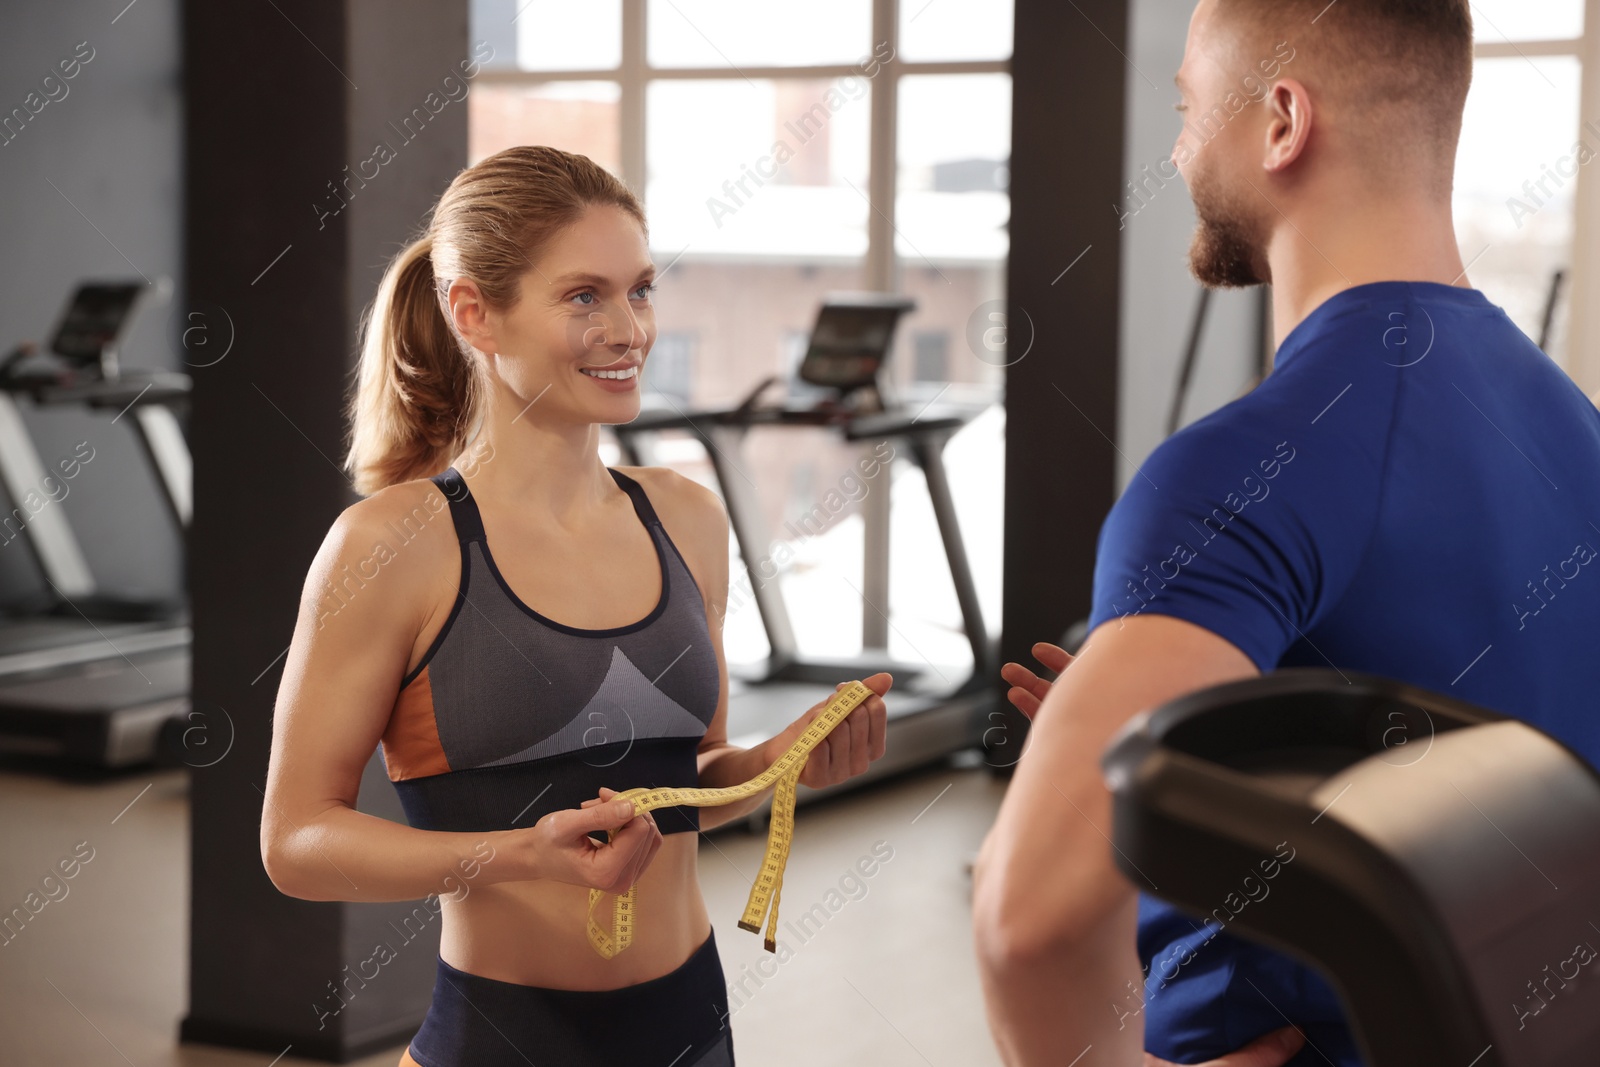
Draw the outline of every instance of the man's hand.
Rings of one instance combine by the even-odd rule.
[[[1303,1033],[1291,1026],[1265,1035],[1237,1051],[1197,1066],[1202,1067],[1281,1067],[1305,1045]],[[1002,666],[1001,675],[1012,686],[1007,695],[1010,702],[1032,721],[1054,685],[1023,664],[1012,662]],[[1034,657],[1044,668],[1059,677],[1075,658],[1057,645],[1040,641],[1030,649]],[[1182,1067],[1147,1053],[1144,1057],[1144,1067]]]
[[[1031,721],[1048,694],[1052,683],[1041,678],[1032,670],[1021,664],[1013,662],[1003,665],[1001,675],[1012,687],[1008,692],[1008,700]],[[1040,664],[1058,676],[1070,665],[1074,657],[1058,646],[1040,641],[1032,647],[1031,651]]]
[[[1097,762],[1107,745],[1134,715],[1197,689],[1259,674],[1253,662],[1238,648],[1205,628],[1174,617],[1149,613],[1097,626],[1074,658],[1046,644],[1034,650],[1045,668],[1071,665],[1050,685],[1013,666],[1007,673],[1019,710],[1034,712],[1028,742],[973,870],[974,940],[988,1015],[1003,1061],[1013,1067],[1062,1067],[1092,1044],[1096,1061],[1112,1067],[1144,1063],[1143,1034],[1106,1009],[1141,972],[1136,950],[1137,891],[1118,869],[1110,844],[1113,802]]]
[[[1267,1034],[1241,1049],[1217,1059],[1204,1063],[1198,1067],[1280,1067],[1296,1054],[1305,1044],[1304,1034],[1291,1026]],[[1145,1067],[1179,1067],[1146,1052]]]

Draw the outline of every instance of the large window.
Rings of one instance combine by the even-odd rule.
[[[998,398],[1005,360],[989,345],[972,350],[970,321],[1001,301],[1008,248],[1011,12],[1008,0],[901,0],[896,20],[882,0],[818,0],[804,5],[753,4],[745,0],[473,0],[473,37],[496,50],[473,89],[470,149],[473,161],[513,144],[543,143],[588,155],[628,182],[647,201],[653,257],[660,268],[657,317],[662,333],[644,383],[653,402],[686,408],[735,402],[765,378],[791,374],[826,292],[864,289],[905,292],[919,304],[897,332],[889,382],[901,402]],[[821,656],[884,644],[895,657],[951,664],[967,657],[956,602],[918,477],[908,463],[896,463],[891,490],[854,500],[824,533],[796,538],[782,579],[802,653]],[[819,432],[753,432],[745,442],[744,470],[759,491],[768,529],[781,540],[858,466],[860,447]],[[989,613],[999,608],[998,528],[1002,422],[997,408],[952,441],[948,454],[951,478]],[[729,661],[759,659],[767,650],[754,605],[736,596],[725,627]],[[888,540],[895,581],[874,586],[868,529],[881,530],[883,499],[894,500]],[[667,442],[655,457],[709,483],[712,473],[690,441]]]
[[[1477,55],[1473,86],[1468,99],[1458,160],[1455,199],[1458,240],[1473,283],[1502,306],[1531,338],[1544,340],[1553,360],[1577,376],[1571,328],[1580,174],[1600,151],[1600,116],[1583,114],[1585,0],[1473,0]],[[1560,274],[1560,298],[1551,304]]]

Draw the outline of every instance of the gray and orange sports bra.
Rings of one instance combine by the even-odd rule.
[[[550,811],[577,807],[601,789],[698,785],[697,748],[716,710],[720,680],[699,587],[637,482],[616,470],[609,471],[652,537],[660,566],[661,594],[653,611],[633,624],[607,629],[578,629],[547,618],[523,603],[505,582],[488,547],[479,510],[460,473],[453,467],[431,479],[446,496],[461,549],[460,585],[451,612],[419,664],[405,675],[380,745],[385,767],[413,828],[473,832],[531,826]],[[698,808],[670,806],[653,812],[662,834],[699,830]]]

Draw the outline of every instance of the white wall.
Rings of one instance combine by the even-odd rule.
[[[1140,202],[1125,191],[1123,202],[1110,209],[1126,215],[1122,232],[1122,294],[1119,429],[1119,488],[1125,487],[1140,465],[1163,438],[1177,373],[1200,288],[1187,269],[1187,251],[1194,224],[1193,207],[1180,177],[1167,180],[1163,188],[1157,165],[1168,158],[1181,125],[1172,78],[1180,65],[1193,0],[1132,0],[1129,63],[1125,69],[1128,123],[1124,175],[1134,181],[1148,165],[1151,176]],[[1183,422],[1191,422],[1239,395],[1255,372],[1259,290],[1214,293]]]

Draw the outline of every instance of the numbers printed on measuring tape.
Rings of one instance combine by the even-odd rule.
[[[744,783],[724,788],[670,787],[630,789],[613,797],[632,801],[636,814],[669,806],[711,807],[727,804],[756,794],[776,782],[767,844],[759,874],[751,888],[749,900],[738,926],[759,934],[763,917],[767,919],[764,948],[775,953],[779,898],[783,873],[792,843],[796,792],[801,772],[812,750],[858,706],[874,694],[862,681],[852,681],[836,692],[785,753],[766,770]],[[605,930],[595,921],[594,910],[605,891],[591,888],[587,926],[589,940],[598,953],[608,960],[628,947],[632,942],[636,893],[632,885],[614,901],[611,930]],[[608,841],[614,837],[614,831],[607,831]]]

